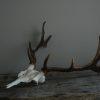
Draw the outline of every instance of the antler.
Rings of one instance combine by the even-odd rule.
[[[96,55],[93,60],[89,63],[83,66],[77,67],[79,66],[75,66],[74,61],[74,60],[73,58],[70,66],[69,68],[53,67],[48,67],[47,64],[49,57],[49,56],[46,57],[44,61],[44,64],[42,70],[45,70],[46,72],[46,73],[54,71],[63,72],[70,72],[77,71],[90,70],[94,71],[98,73],[100,72],[100,66],[97,65],[98,61],[99,63],[100,57],[100,37],[99,35],[99,39],[98,48],[96,54]]]
[[[35,64],[36,62],[36,58],[35,53],[32,49],[31,44],[31,42],[29,42],[29,48],[27,50],[28,57],[30,62],[30,64]]]
[[[42,27],[42,33],[40,41],[34,50],[33,48],[32,50],[31,42],[29,42],[29,48],[27,49],[28,57],[30,61],[30,64],[36,64],[36,58],[35,54],[39,49],[39,48],[43,47],[47,47],[47,43],[48,43],[52,36],[53,35],[49,35],[44,41],[45,30],[44,29],[46,22],[47,21],[44,21]]]
[[[80,71],[87,70],[91,70],[99,73],[100,71],[100,66],[97,65],[99,60],[100,60],[100,35],[99,37],[99,41],[98,48],[96,54],[96,55],[93,60],[89,63],[83,66],[77,67],[79,66],[75,66],[74,61],[74,60],[73,58],[71,64],[69,68],[55,67],[48,67],[47,64],[48,60],[50,56],[49,54],[45,59],[44,64],[42,70],[46,72],[45,73],[53,71],[65,72]],[[46,22],[47,21],[44,21],[42,27],[42,33],[40,41],[34,50],[33,48],[32,50],[31,42],[29,42],[29,48],[27,50],[28,55],[30,62],[30,64],[36,64],[36,58],[35,54],[39,49],[39,48],[43,47],[47,47],[47,44],[49,40],[50,40],[52,36],[50,34],[44,41],[45,30],[44,29]]]
[[[100,72],[100,66],[98,65],[97,65],[100,59],[100,37],[99,35],[99,39],[98,48],[96,54],[96,55],[93,60],[91,64],[92,68],[91,66],[91,70],[92,70],[98,73]]]
[[[46,22],[47,21],[44,21],[42,27],[42,34],[41,39],[39,43],[34,50],[35,52],[39,50],[38,49],[42,47],[46,47],[48,42],[51,38],[53,36],[49,35],[45,41],[44,38],[45,33],[44,29]]]

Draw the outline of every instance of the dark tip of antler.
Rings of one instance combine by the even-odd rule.
[[[48,55],[45,59],[44,61],[43,68],[40,69],[45,73],[43,74],[46,74],[48,73],[47,63],[50,56],[49,53]]]
[[[30,63],[31,65],[33,62],[33,57],[32,56],[29,48],[27,48],[27,52]]]
[[[70,69],[73,69],[74,67],[74,58],[72,58],[71,65],[70,64]]]
[[[52,36],[53,35],[49,35],[48,37],[44,42],[44,43],[43,47],[47,47],[47,44],[50,40]]]
[[[43,27],[46,23],[46,22],[45,20],[43,23]]]
[[[100,39],[100,34],[99,36],[99,41]]]
[[[32,48],[30,40],[29,43],[29,47],[31,53],[33,51]]]
[[[43,67],[47,67],[47,63],[50,56],[50,54],[47,54],[49,55],[45,58],[44,62]]]
[[[46,23],[46,21],[44,21],[42,27],[42,34],[45,34],[44,28]]]

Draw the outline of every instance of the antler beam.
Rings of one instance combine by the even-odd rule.
[[[48,60],[50,56],[49,55],[45,58],[43,68],[42,69],[46,70],[46,73],[54,71],[63,72],[70,72],[77,71],[90,70],[94,71],[98,73],[100,72],[100,66],[97,65],[100,59],[100,37],[99,35],[99,39],[98,48],[96,54],[96,55],[93,60],[89,63],[83,66],[78,66],[80,67],[76,66],[75,67],[74,60],[73,58],[71,64],[69,68],[65,68],[55,67],[48,67],[47,64]]]

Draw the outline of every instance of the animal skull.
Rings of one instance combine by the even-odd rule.
[[[30,64],[32,65],[28,65],[30,66],[24,71],[21,71],[18,75],[18,79],[17,79],[14,81],[10,83],[6,86],[6,88],[10,88],[16,85],[17,85],[22,82],[28,83],[32,81],[36,82],[38,86],[38,83],[44,83],[45,81],[45,76],[43,71],[38,71],[34,69],[34,65]]]

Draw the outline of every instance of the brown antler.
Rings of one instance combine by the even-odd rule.
[[[44,40],[45,31],[44,30],[45,25],[46,21],[44,21],[42,27],[42,33],[40,41],[34,50],[33,48],[32,50],[31,43],[30,41],[29,43],[29,47],[27,51],[28,55],[28,57],[30,61],[31,64],[36,64],[36,58],[35,54],[39,49],[39,48],[43,47],[47,47],[47,44],[49,40],[50,40],[52,36],[50,35],[48,36],[46,40]]]
[[[27,50],[28,57],[30,62],[30,64],[35,64],[36,62],[36,58],[35,53],[32,49],[30,41],[29,43],[29,48]]]
[[[39,48],[42,47],[46,47],[49,40],[50,40],[52,36],[50,35],[48,36],[46,40],[44,40],[44,37],[45,33],[44,29],[46,22],[47,21],[44,21],[42,27],[42,34],[41,39],[39,43],[35,49],[34,50],[35,52],[38,51]]]
[[[92,61],[88,64],[83,66],[77,67],[79,66],[75,66],[73,59],[72,60],[70,67],[68,68],[54,67],[49,67],[47,66],[47,62],[49,57],[47,56],[44,62],[44,65],[42,69],[47,71],[46,72],[46,73],[49,72],[55,71],[62,72],[68,72],[77,71],[90,70],[94,71],[98,73],[100,72],[100,66],[97,65],[97,64],[100,59],[100,35],[99,37],[99,42],[97,51],[96,55]]]
[[[91,66],[91,70],[92,70],[99,73],[100,71],[100,66],[98,65],[97,65],[100,59],[100,37],[99,35],[99,39],[98,48],[96,54],[96,55],[93,60],[91,64],[92,68]]]

